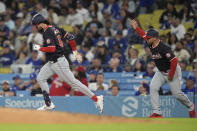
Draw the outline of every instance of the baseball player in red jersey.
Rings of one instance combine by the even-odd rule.
[[[70,95],[71,89],[71,88],[67,83],[62,80],[61,81],[61,77],[60,79],[59,76],[55,74],[54,76],[53,74],[53,78],[50,89],[50,96],[65,96]]]
[[[65,59],[63,48],[64,48],[63,41],[67,41],[68,40],[71,47],[74,55],[76,59],[79,63],[82,62],[82,58],[76,49],[75,38],[75,36],[71,34],[60,28],[50,25],[49,24],[47,20],[40,14],[35,14],[32,18],[32,22],[33,28],[35,28],[43,32],[43,37],[44,41],[42,46],[35,44],[33,45],[34,50],[38,50],[44,52],[45,52],[46,56],[47,63],[42,67],[38,75],[37,80],[42,90],[45,103],[42,107],[38,108],[38,110],[50,110],[55,108],[55,106],[51,100],[49,96],[49,88],[47,83],[47,79],[51,77],[52,75],[56,74],[64,81],[69,84],[72,88],[77,89],[92,99],[95,103],[101,114],[103,111],[103,104],[104,98],[101,94],[101,96],[97,96],[92,92],[83,84],[78,80],[76,79],[75,78],[69,67],[69,64],[66,58]]]
[[[157,31],[153,29],[149,29],[146,33],[138,26],[137,22],[133,19],[130,23],[133,29],[135,29],[141,37],[145,40],[149,47],[151,51],[152,55],[152,59],[153,59],[158,70],[155,74],[151,82],[150,87],[150,92],[151,102],[153,110],[153,114],[149,117],[152,118],[160,118],[162,117],[162,113],[159,104],[159,94],[158,92],[160,88],[163,84],[167,82],[169,84],[172,95],[184,105],[188,108],[190,118],[195,118],[196,116],[195,106],[181,90],[181,82],[182,76],[181,69],[178,63],[178,59],[175,56],[170,48],[159,39],[159,35]]]

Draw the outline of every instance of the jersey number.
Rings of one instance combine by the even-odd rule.
[[[57,35],[57,38],[59,43],[61,47],[63,47],[63,43],[61,39],[61,36],[59,35]]]

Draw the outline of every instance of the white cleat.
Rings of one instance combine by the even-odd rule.
[[[97,99],[98,99],[96,103],[95,101],[96,108],[98,108],[101,115],[103,113],[104,105],[104,96],[102,95],[98,96],[97,95]]]
[[[36,110],[41,111],[51,110],[55,109],[55,105],[51,102],[51,104],[52,105],[48,106],[45,104],[41,107]]]

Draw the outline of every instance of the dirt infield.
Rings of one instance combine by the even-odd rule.
[[[91,123],[98,124],[117,123],[157,123],[159,122],[156,120],[150,119],[146,119],[134,118],[136,119],[119,117],[106,116],[102,116],[83,114],[67,113],[61,112],[57,112],[53,111],[53,112],[42,111],[28,110],[22,109],[4,108],[0,108],[0,114],[1,118],[0,119],[0,123],[15,123],[34,124],[66,124],[64,123],[71,124],[77,123],[80,124],[87,124]],[[162,123],[167,123],[163,121]],[[162,122],[160,121],[159,121],[160,124]]]

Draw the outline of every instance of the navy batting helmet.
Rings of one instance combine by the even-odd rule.
[[[147,32],[146,36],[149,37],[159,37],[159,35],[158,31],[157,31],[154,29],[149,29]]]
[[[36,25],[41,23],[45,23],[46,20],[45,19],[41,14],[35,14],[32,18],[32,25]]]

